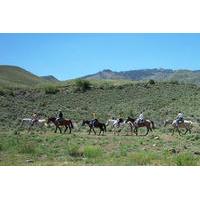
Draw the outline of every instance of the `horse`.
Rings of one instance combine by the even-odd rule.
[[[55,132],[56,133],[57,133],[57,129],[61,130],[60,131],[61,134],[62,132],[62,131],[60,127],[61,126],[65,126],[65,130],[64,133],[66,132],[69,127],[70,132],[71,134],[71,131],[74,127],[72,121],[69,119],[63,119],[62,121],[58,121],[56,117],[49,117],[47,123],[48,124],[52,122],[56,127]]]
[[[142,127],[146,127],[147,129],[147,131],[145,135],[143,136],[147,136],[149,132],[150,131],[148,130],[153,131],[152,129],[155,129],[155,126],[153,121],[149,120],[145,120],[141,123],[137,124],[134,122],[138,119],[136,118],[134,118],[128,117],[126,121],[124,122],[128,123],[126,122],[131,122],[131,133],[134,126],[134,129],[135,127],[134,131],[137,137],[138,135],[138,128]]]
[[[176,121],[177,120],[174,120],[171,125],[172,125],[173,129],[172,135],[173,135],[175,130],[177,130],[180,136],[181,134],[181,130],[180,132],[179,128],[185,128],[186,130],[184,134],[184,135],[189,131],[190,134],[191,132],[191,130],[193,126],[193,122],[192,121],[184,120],[184,122],[178,124],[178,126],[177,128]]]
[[[107,126],[111,125],[112,128],[114,128],[114,134],[116,134],[115,131],[116,128],[121,128],[122,127],[123,128],[126,124],[126,122],[121,118],[117,119],[108,119],[106,123],[106,127]],[[130,125],[129,121],[128,124]]]
[[[40,119],[33,121],[33,119],[29,118],[24,118],[21,120],[21,124],[20,127],[22,127],[26,124],[29,126],[28,130],[29,132],[32,126],[33,128],[33,125],[35,125],[41,128],[45,125],[46,125],[46,119]]]
[[[110,125],[114,128],[119,128],[119,127],[124,125],[125,123],[125,121],[121,118],[119,119],[108,119],[106,123],[106,126]]]
[[[100,122],[96,119],[97,120],[83,120],[82,125],[83,127],[86,123],[88,125],[90,129],[89,130],[89,136],[91,132],[92,129],[95,135],[96,135],[96,133],[94,129],[95,128],[99,128],[100,129],[99,136],[103,130],[103,133],[106,132],[106,125],[105,124]]]

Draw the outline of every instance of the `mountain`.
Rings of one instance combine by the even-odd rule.
[[[161,81],[164,80],[170,80],[184,82],[189,83],[200,84],[200,70],[193,71],[189,70],[178,70],[164,69],[160,69],[154,68],[156,69],[149,69],[135,70],[116,72],[107,69],[97,73],[82,77],[84,79],[115,79],[134,80],[148,80],[152,79]]]
[[[116,72],[112,71],[108,69],[107,69],[105,70],[104,70],[95,74],[92,74],[84,77],[82,78],[89,79],[120,79],[137,80],[155,79],[157,80],[165,78],[174,73],[174,71],[169,69],[149,69],[135,70]]]
[[[59,80],[53,76],[51,75],[47,75],[49,76],[41,76],[41,78],[42,78],[49,81],[54,82],[59,82]]]
[[[53,82],[45,79],[35,75],[17,66],[4,65],[0,65],[0,86],[6,86],[10,87],[11,86],[20,87],[29,86],[27,87],[34,86],[40,84],[47,84]]]

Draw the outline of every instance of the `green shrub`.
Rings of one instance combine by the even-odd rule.
[[[67,149],[70,156],[75,157],[81,157],[83,154],[83,152],[81,151],[79,146],[74,144],[69,144],[71,145],[68,145]]]
[[[90,146],[86,146],[84,149],[84,156],[88,158],[96,158],[102,156],[103,153],[101,148],[99,147]]]
[[[129,158],[131,162],[130,164],[141,165],[150,165],[154,163],[151,161],[158,159],[156,155],[154,153],[144,152],[138,152],[140,153],[136,153],[129,155]]]
[[[48,94],[55,94],[59,92],[59,89],[57,87],[53,86],[48,86],[46,87],[45,88],[45,93]]]
[[[175,159],[176,164],[179,166],[192,166],[197,165],[197,162],[192,154],[186,153],[178,155]]]
[[[79,80],[76,80],[75,84],[76,86],[76,90],[85,92],[86,91],[90,89],[91,89],[91,83],[87,80],[78,79]]]
[[[149,83],[151,85],[155,84],[155,82],[152,78],[151,80],[150,78]]]
[[[175,85],[179,85],[179,82],[176,80],[171,80],[170,83]]]

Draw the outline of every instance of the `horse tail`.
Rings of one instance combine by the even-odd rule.
[[[72,121],[70,119],[70,123],[72,130],[74,127]]]
[[[155,125],[153,121],[150,120],[150,121],[152,125],[152,129],[155,129]]]

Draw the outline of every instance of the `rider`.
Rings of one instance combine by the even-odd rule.
[[[137,119],[136,118],[135,124],[138,126],[139,123],[143,123],[144,119],[144,115],[142,111]]]
[[[35,122],[36,123],[38,120],[38,115],[35,111],[32,115],[32,121],[31,125],[33,126]]]
[[[96,122],[98,122],[98,119],[96,117],[96,113],[93,113],[93,119],[91,121],[93,127],[94,127]]]
[[[117,125],[119,128],[120,124],[121,122],[122,124],[123,120],[124,119],[120,118],[118,119],[117,120]]]
[[[184,116],[182,112],[180,110],[176,118],[176,127],[177,125],[177,128],[179,123],[183,123],[184,121]]]
[[[57,119],[55,119],[59,122],[61,122],[63,119],[63,114],[61,110],[59,110],[58,113]]]

